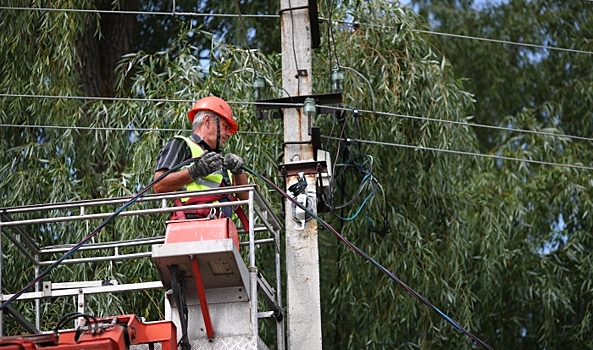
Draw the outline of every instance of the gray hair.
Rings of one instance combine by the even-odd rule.
[[[206,115],[210,115],[213,113],[206,111],[198,111],[195,115],[192,124],[192,130],[194,131],[198,129],[202,124]]]

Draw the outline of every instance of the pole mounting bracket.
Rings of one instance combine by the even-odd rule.
[[[325,160],[321,161],[313,160],[311,161],[299,161],[283,164],[278,164],[279,170],[279,176],[283,177],[296,176],[300,173],[306,174],[314,174],[327,173],[327,164]]]
[[[323,107],[324,105],[337,104],[341,104],[342,100],[342,96],[341,91],[337,93],[335,93],[312,95],[305,95],[277,98],[278,99],[259,100],[255,100],[256,114],[259,120],[276,119],[282,118],[283,116],[281,111],[285,108],[298,108],[290,104],[304,104],[306,98],[313,98],[319,114],[330,114],[336,110]]]

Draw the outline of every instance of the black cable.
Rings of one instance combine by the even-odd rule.
[[[296,76],[298,80],[299,74],[299,66],[296,52],[294,35],[295,37],[295,28],[293,10],[292,5],[290,0],[288,0],[288,3],[291,21],[292,46],[292,48],[295,64],[296,72]],[[297,96],[300,95],[300,83],[298,83],[297,86]]]
[[[492,348],[475,336],[466,330],[423,297],[400,280],[391,272],[377,262],[360,249],[351,243],[331,226],[313,212],[283,191],[270,180],[264,177],[245,166],[241,166],[244,170],[261,179],[294,204],[312,216],[327,229],[335,235],[352,250],[362,256],[419,300],[436,312],[456,328],[467,335],[485,349],[492,350]],[[69,256],[85,244],[126,208],[135,202],[157,183],[171,173],[184,166],[196,161],[202,157],[196,157],[182,162],[168,170],[156,179],[101,223],[97,228],[60,258],[47,268],[36,278],[15,294],[0,306],[0,310],[2,310],[19,297],[28,289],[38,282],[44,277],[54,268],[60,264]],[[72,317],[79,317],[91,318],[92,316],[74,313],[65,316],[62,321],[58,322],[56,329],[60,327]]]
[[[244,21],[243,20],[238,1],[234,0],[235,5],[237,10],[241,26],[242,26],[245,42],[247,48],[248,56],[249,59],[251,63],[253,70],[253,78],[257,77],[256,76],[256,68],[254,63],[253,54],[249,46],[249,41],[247,32]]]
[[[337,217],[344,221],[344,215],[336,213],[336,209],[341,209],[355,202],[357,198],[361,195],[369,179],[372,185],[372,190],[370,196],[375,194],[377,186],[381,187],[377,180],[372,173],[372,162],[368,169],[363,163],[357,164],[359,159],[367,156],[359,152],[359,153],[353,156],[350,154],[347,142],[343,147],[343,151],[341,151],[342,147],[341,141],[349,138],[346,137],[347,125],[349,119],[353,114],[349,113],[340,119],[343,123],[340,134],[337,151],[332,167],[332,172],[333,176],[328,187],[328,193],[323,193],[321,197],[325,206]],[[364,177],[355,194],[348,201],[338,205],[332,203],[335,196],[335,184],[336,180],[341,178],[346,172],[349,167],[346,167],[337,175],[335,169],[340,152],[342,154],[343,164],[348,165],[355,165],[358,171],[362,173]],[[341,187],[338,183],[338,188],[345,197],[345,190],[343,184]],[[373,231],[377,231],[373,224]],[[362,205],[364,204],[369,197],[366,198]],[[355,130],[360,129],[355,127]]]
[[[333,194],[331,191],[329,194],[329,198],[324,193],[323,199],[325,204],[331,209],[340,209],[345,207],[353,203],[362,192],[366,183],[369,181],[373,181],[373,193],[374,193],[378,184],[378,180],[373,176],[372,171],[372,161],[370,169],[365,168],[364,165],[356,166],[355,161],[359,158],[368,156],[360,153],[353,157],[349,157],[346,161],[342,160],[344,165],[348,165],[352,164],[364,175],[363,179],[358,187],[357,191],[351,199],[347,202],[342,204],[336,205],[331,205],[331,198],[333,198]],[[347,166],[339,175],[335,176],[337,180],[340,176],[346,172]],[[343,194],[345,194],[344,188],[340,188]]]
[[[347,140],[345,136],[347,126],[348,118],[352,115],[349,113],[344,116],[343,124],[338,139],[337,151],[334,160],[332,164],[332,170],[333,178],[338,178],[335,171],[337,162],[340,152],[342,144],[342,141]],[[331,207],[331,203],[332,195],[334,191],[334,180],[330,178],[329,183],[329,194],[330,194],[328,207],[332,208]],[[347,146],[344,146],[344,152],[348,151]]]
[[[354,252],[360,255],[372,264],[378,268],[390,278],[423,303],[437,313],[457,329],[469,337],[482,347],[489,350],[494,350],[490,346],[465,329],[460,325],[415,291],[398,278],[390,271],[373,259],[363,251],[350,242],[330,225],[313,212],[297,201],[277,186],[270,180],[255,172],[243,165],[243,169],[260,179],[273,188],[284,197],[316,219],[320,224],[335,235]]]
[[[332,19],[333,15],[333,0],[327,0],[326,5],[328,8],[328,13],[329,17],[328,24],[328,53],[330,65],[329,68],[330,75],[332,70],[332,61],[333,63],[332,57],[336,58],[335,59],[335,64],[340,67],[340,63],[338,57],[335,39],[333,33],[334,28],[333,27],[333,23]],[[331,51],[333,46],[333,52]]]
[[[297,182],[291,185],[288,189],[292,193],[294,198],[301,194],[305,191],[307,186],[307,182],[304,176],[298,176],[298,178]]]
[[[344,208],[355,202],[356,199],[361,195],[365,185],[368,181],[372,181],[373,185],[371,193],[373,196],[376,191],[376,185],[378,182],[374,176],[370,175],[365,177],[358,187],[357,191],[348,202],[342,204],[336,205],[332,205],[328,198],[327,194],[323,194],[322,198],[325,204],[332,212],[338,209]]]
[[[507,131],[514,133],[522,133],[545,136],[562,138],[582,141],[593,142],[593,138],[574,135],[568,135],[559,133],[547,132],[509,127],[483,124],[418,116],[371,110],[355,109],[359,114],[364,113],[370,113],[378,116],[395,117],[420,120],[439,123],[490,129],[494,130]],[[65,99],[86,100],[122,101],[141,102],[158,102],[193,103],[193,100],[165,99],[127,98],[92,97],[78,96],[44,95],[14,94],[6,94],[0,93],[0,97],[21,98]],[[83,129],[110,130],[123,131],[127,132],[134,131],[177,131],[180,129],[138,128],[131,128],[127,127],[117,128],[75,126],[37,125],[11,124],[1,123],[0,127],[35,128]],[[230,101],[226,101],[230,104],[250,105],[259,104],[266,106],[266,102]],[[337,111],[351,111],[352,109],[344,107],[338,107],[327,105],[323,107]],[[277,103],[277,105],[288,107],[302,107],[303,103]],[[285,88],[273,85],[284,90],[288,97],[291,97]],[[251,133],[249,132],[244,132],[238,131],[238,133]]]
[[[68,313],[61,318],[53,329],[53,332],[58,338],[59,334],[59,329],[64,326],[67,322],[77,318],[81,317],[85,319],[87,324],[87,329],[89,333],[94,334],[99,333],[99,324],[97,320],[93,315],[89,315],[78,312],[72,312]],[[77,343],[84,332],[83,328],[79,326],[76,330],[74,338],[75,342]],[[92,319],[95,322],[91,322]]]
[[[188,336],[188,314],[184,296],[185,290],[185,279],[183,271],[179,270],[177,265],[172,265],[169,269],[171,273],[171,285],[177,308],[181,325],[182,333],[181,338],[178,343],[178,347],[184,350],[191,349],[191,347]]]
[[[53,333],[58,333],[61,327],[62,327],[68,322],[79,317],[83,317],[87,322],[89,326],[89,330],[91,330],[92,326],[91,319],[93,320],[96,327],[98,327],[98,323],[96,318],[94,316],[77,312],[72,312],[66,314],[62,316],[56,325],[53,329]]]

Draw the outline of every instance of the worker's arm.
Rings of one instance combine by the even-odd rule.
[[[243,173],[237,175],[233,175],[233,185],[244,185],[248,184],[248,182],[247,177],[245,172],[241,172]],[[241,192],[236,194],[237,197],[242,200],[248,200],[249,196],[249,192]]]
[[[173,172],[168,175],[160,181],[154,185],[153,189],[155,193],[172,192],[177,190],[184,186],[193,181],[187,169],[181,169],[183,170]],[[165,170],[160,170],[155,172],[154,177],[155,180],[167,171]]]
[[[244,185],[248,183],[247,177],[245,173],[242,168],[243,164],[243,159],[239,156],[233,153],[229,153],[224,156],[223,164],[233,175],[232,184],[236,186],[240,185]],[[242,192],[235,195],[242,200],[246,200],[250,197],[248,193]]]
[[[169,192],[175,191],[191,182],[195,182],[204,177],[218,170],[222,167],[222,162],[219,155],[214,152],[205,152],[199,159],[188,167],[171,173],[155,185],[153,189],[156,193]],[[154,178],[155,180],[167,170],[165,169],[161,169],[157,171],[156,170]]]

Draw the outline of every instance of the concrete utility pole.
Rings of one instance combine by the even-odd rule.
[[[287,349],[301,349],[314,350],[322,348],[319,271],[318,236],[316,220],[309,220],[303,226],[292,219],[291,203],[286,200],[286,252],[287,286]],[[282,61],[283,79],[283,87],[290,97],[305,95],[311,95],[312,66],[311,61],[311,28],[307,0],[281,0]],[[314,159],[312,144],[299,142],[311,140],[308,125],[308,116],[303,113],[303,108],[284,108],[284,138],[286,145],[284,149],[284,162],[289,163]],[[306,175],[308,191],[315,191],[315,175]],[[296,176],[287,177],[287,187],[296,182]],[[314,203],[313,210],[317,207]]]

